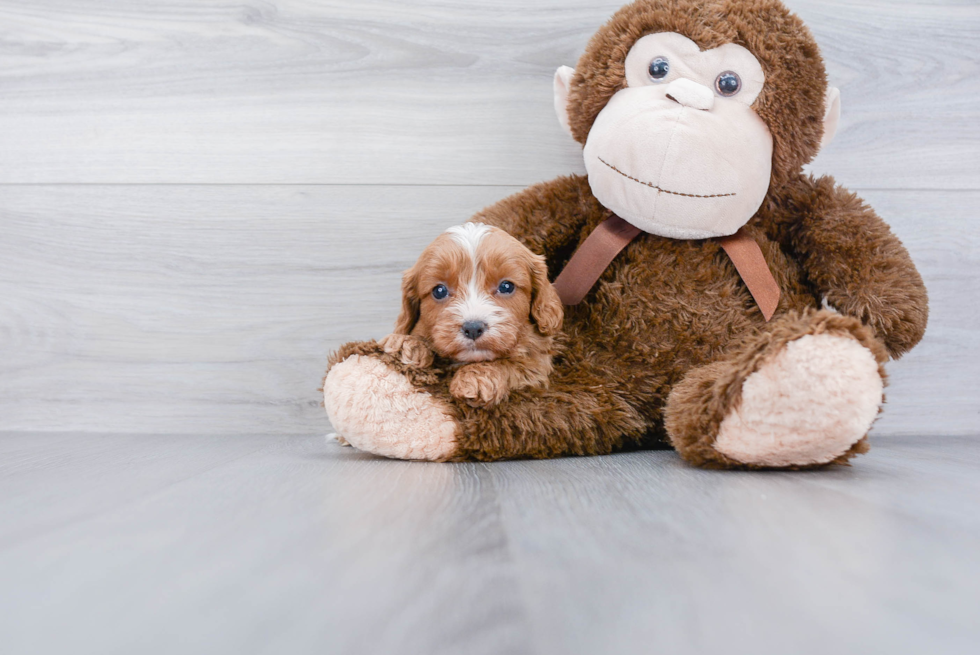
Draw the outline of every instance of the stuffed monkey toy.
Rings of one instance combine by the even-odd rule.
[[[923,282],[903,245],[867,204],[829,177],[806,176],[801,169],[832,139],[839,117],[839,92],[829,87],[817,45],[804,23],[776,0],[638,0],[618,11],[593,37],[575,69],[560,67],[555,76],[555,104],[561,126],[583,147],[587,176],[573,175],[533,186],[480,212],[473,220],[506,230],[547,261],[550,276],[566,305],[562,345],[547,387],[516,391],[494,407],[472,407],[451,398],[447,370],[414,368],[385,353],[375,342],[348,343],[332,356],[324,382],[325,404],[332,425],[356,448],[388,457],[445,461],[596,455],[631,449],[672,447],[690,464],[713,468],[809,468],[844,462],[868,449],[866,436],[883,403],[884,363],[907,352],[922,339],[927,320],[927,297]]]

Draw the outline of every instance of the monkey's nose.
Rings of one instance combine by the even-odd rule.
[[[463,334],[469,339],[474,341],[484,334],[488,328],[487,322],[481,321],[468,321],[463,323],[462,329]]]
[[[668,98],[677,102],[683,106],[701,110],[709,110],[713,107],[714,97],[714,93],[708,88],[703,85],[688,79],[682,78],[678,78],[666,86],[666,93]]]

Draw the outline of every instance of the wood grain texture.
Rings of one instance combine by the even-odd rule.
[[[173,0],[135,5],[117,0],[10,0],[0,3],[0,375],[0,429],[224,433],[308,433],[328,430],[316,390],[327,352],[346,340],[384,335],[396,312],[399,274],[437,232],[529,183],[581,169],[581,151],[558,129],[551,105],[550,77],[556,65],[574,63],[590,35],[621,3],[580,0],[465,2],[372,0],[359,2]],[[980,57],[973,38],[980,29],[980,10],[974,2],[792,1],[823,47],[831,80],[843,90],[844,116],[838,139],[811,167],[863,192],[908,244],[930,287],[933,310],[926,343],[893,367],[888,409],[876,429],[879,434],[957,434],[975,432],[980,408],[971,371],[979,365],[977,212],[980,184]]]
[[[0,214],[0,429],[216,433],[320,433],[329,430],[317,391],[328,351],[351,339],[379,338],[389,331],[400,305],[400,274],[437,233],[518,188],[454,187],[194,186],[53,186],[6,186]],[[926,341],[905,358],[890,365],[889,404],[876,429],[879,434],[946,435],[976,433],[980,405],[974,377],[980,362],[980,229],[975,218],[980,192],[874,191],[864,194],[907,244],[929,287],[932,311]]]
[[[579,148],[561,132],[552,110],[551,77],[558,65],[574,65],[589,36],[620,6],[621,1],[561,0],[474,2],[379,0],[356,2],[166,0],[148,5],[109,0],[7,0],[0,5],[0,33],[4,55],[0,73],[0,183],[228,183],[527,184],[582,169]],[[832,83],[841,87],[844,111],[839,136],[816,164],[854,188],[980,189],[980,49],[980,7],[971,2],[927,2],[790,0],[789,5],[807,21],[823,49]]]
[[[330,653],[340,655],[474,653],[562,654],[709,653],[973,653],[980,637],[974,611],[980,601],[980,440],[953,437],[933,443],[917,437],[889,439],[851,467],[811,473],[735,473],[691,470],[673,452],[649,452],[594,458],[488,464],[424,464],[377,459],[314,437],[152,436],[0,434],[0,628],[5,654],[88,653]]]
[[[328,351],[351,339],[383,337],[393,324],[400,302],[400,277],[424,246],[449,225],[457,224],[505,193],[496,188],[192,186],[98,187],[84,186],[8,187],[0,217],[6,234],[0,245],[0,424],[7,429],[74,429],[197,432],[318,432],[328,429],[318,389]]]
[[[541,652],[797,653],[860,652],[968,652],[978,642],[973,614],[977,592],[963,584],[976,576],[974,558],[966,552],[977,542],[976,442],[968,438],[934,445],[917,438],[889,441],[852,468],[798,475],[791,473],[721,476],[679,465],[674,453],[545,462],[514,462],[491,469],[501,495],[501,513],[515,553]],[[937,499],[947,487],[953,493],[948,505]],[[947,602],[962,597],[964,605]]]

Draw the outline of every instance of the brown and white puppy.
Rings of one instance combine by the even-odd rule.
[[[454,362],[456,369],[450,384],[450,394],[474,406],[493,405],[505,399],[511,390],[546,385],[551,370],[555,334],[560,330],[563,318],[562,303],[549,281],[544,258],[533,253],[502,229],[472,222],[450,228],[425,249],[414,266],[403,275],[403,305],[393,332],[380,342],[387,353],[399,355],[405,364],[425,368],[433,363],[433,352]]]

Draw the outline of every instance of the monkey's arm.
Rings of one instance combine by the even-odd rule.
[[[552,277],[558,272],[578,243],[578,238],[583,227],[591,220],[596,222],[605,211],[592,194],[586,176],[572,175],[534,185],[478,212],[472,220],[495,226],[509,233],[535,252],[546,257]]]
[[[898,358],[922,340],[928,317],[928,297],[923,281],[904,246],[872,209],[853,193],[835,184],[833,178],[827,176],[819,178],[808,177],[800,180],[786,197],[784,206],[771,208],[776,219],[770,224],[775,230],[775,236],[801,263],[809,280],[834,308],[846,315],[855,316],[871,328],[884,343],[893,357]]]

